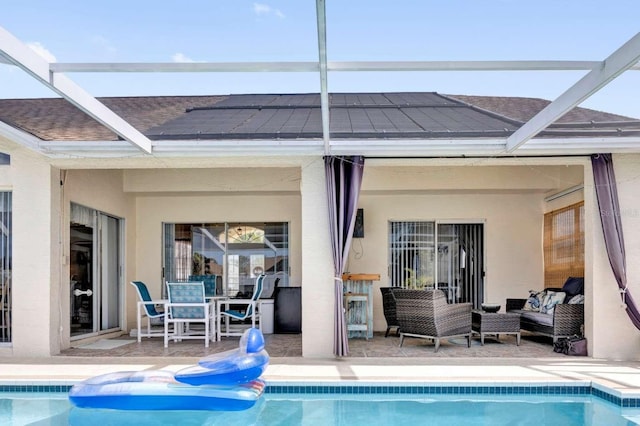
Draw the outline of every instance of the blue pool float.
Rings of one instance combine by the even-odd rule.
[[[99,408],[129,410],[213,410],[236,411],[252,408],[263,394],[265,385],[259,378],[268,365],[269,357],[264,347],[264,337],[260,331],[252,328],[246,331],[240,340],[239,348],[200,359],[199,365],[186,368],[175,373],[161,370],[111,373],[90,378],[73,386],[69,393],[70,402],[79,408]]]
[[[177,381],[192,385],[216,384],[231,385],[249,382],[258,378],[264,373],[269,361],[269,356],[265,349],[264,337],[260,331],[252,328],[245,332],[241,338],[238,349],[228,351],[206,357],[199,360],[198,365],[178,371],[174,376]]]

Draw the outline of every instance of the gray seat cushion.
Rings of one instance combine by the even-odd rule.
[[[515,312],[521,314],[521,319],[537,323],[541,325],[553,326],[553,315],[549,315],[549,314],[532,311],[524,310],[515,310],[509,312]]]

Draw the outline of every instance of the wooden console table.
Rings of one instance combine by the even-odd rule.
[[[348,338],[355,337],[363,337],[368,339],[373,337],[373,292],[372,294],[373,281],[377,281],[381,278],[379,274],[343,274],[344,302],[348,334]]]

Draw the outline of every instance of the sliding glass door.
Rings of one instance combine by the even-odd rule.
[[[256,277],[263,273],[270,274],[281,273],[283,281],[279,285],[284,286],[288,285],[289,262],[288,249],[288,222],[253,222],[247,223],[196,224],[164,224],[164,281],[177,281],[186,280],[194,276],[216,276],[217,292],[233,295],[251,295]]]
[[[120,223],[119,219],[109,216],[103,214],[99,214],[99,232],[98,245],[100,252],[100,288],[101,292],[99,301],[100,323],[99,330],[106,330],[119,328],[120,324],[120,302],[121,298],[120,289]]]
[[[106,214],[77,204],[71,204],[70,240],[70,331],[72,339],[121,328],[121,278],[122,264],[121,219]]]
[[[389,222],[389,271],[392,286],[417,289],[436,288],[444,291],[450,303],[471,302],[477,307],[483,302],[484,284],[484,245],[482,224],[469,224],[408,221],[410,222]]]

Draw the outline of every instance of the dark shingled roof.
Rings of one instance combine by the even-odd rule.
[[[548,100],[535,98],[511,97],[475,96],[463,95],[445,95],[451,98],[457,99],[470,105],[490,111],[521,122],[525,122],[529,120],[545,107],[552,102]],[[571,110],[555,122],[558,123],[581,122],[606,122],[629,121],[637,121],[637,119],[595,110],[578,107]]]
[[[43,140],[75,141],[118,140],[118,136],[64,99],[60,98],[40,98],[38,99],[0,99],[0,120],[15,127],[30,133]],[[187,108],[211,105],[224,98],[223,96],[156,96],[152,97],[120,97],[98,98],[104,104],[126,120],[139,131],[144,133],[150,128],[154,127],[183,114]]]
[[[446,95],[424,92],[400,93],[330,93],[331,137],[337,139],[445,138],[506,137],[547,105],[549,101],[532,98]],[[98,99],[140,131],[155,140],[175,139],[309,139],[322,137],[320,98],[319,94],[255,94],[251,95],[120,97]],[[0,120],[34,135],[43,140],[82,141],[119,139],[115,134],[63,99],[46,98],[42,99],[0,99]],[[566,114],[541,134],[549,136],[597,136],[614,134],[622,129],[625,135],[640,131],[640,120],[578,107]]]

